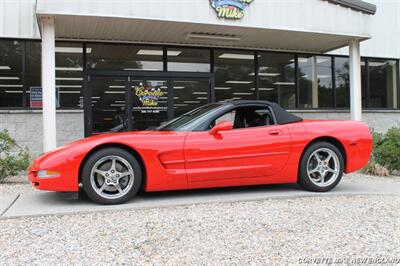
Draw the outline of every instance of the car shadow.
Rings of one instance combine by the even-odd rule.
[[[262,192],[266,193],[274,191],[274,192],[279,191],[302,190],[297,184],[272,184],[270,185],[264,185],[242,186],[228,187],[206,188],[196,189],[178,190],[170,191],[150,192],[140,191],[137,195],[146,198],[153,198],[151,199],[160,198],[176,197],[199,196],[205,196],[235,194],[247,193],[251,192],[253,193]]]
[[[176,190],[153,192],[139,191],[137,195],[127,203],[132,203],[139,200],[142,201],[149,201],[181,199],[196,197],[197,198],[222,197],[234,196],[240,194],[272,193],[296,191],[303,190],[296,184],[272,184],[268,185],[239,186],[231,187],[206,188],[198,189]],[[50,201],[55,203],[68,202],[70,203],[68,204],[93,203],[86,195],[82,189],[78,192],[78,197],[72,197],[63,193],[51,193],[51,195],[47,195],[46,202]]]

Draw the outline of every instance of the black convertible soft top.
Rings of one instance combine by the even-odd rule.
[[[269,105],[274,113],[277,124],[286,124],[303,121],[303,119],[302,118],[290,113],[281,107],[276,103],[267,101],[255,100],[233,100],[235,101],[230,101],[228,102],[236,106],[241,106],[262,104],[265,105]]]

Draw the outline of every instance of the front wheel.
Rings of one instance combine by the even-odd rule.
[[[123,203],[132,198],[138,191],[141,185],[142,177],[142,173],[141,168],[137,160],[128,152],[119,148],[106,148],[101,150],[100,150],[91,155],[84,165],[82,173],[82,182],[83,188],[89,198],[98,203],[103,204],[118,204]]]
[[[328,191],[335,187],[339,182],[343,174],[344,166],[344,161],[343,156],[339,149],[334,145],[328,142],[321,141],[312,144],[307,148],[302,157],[300,163],[299,179],[298,182],[304,188],[311,191],[322,192]]]

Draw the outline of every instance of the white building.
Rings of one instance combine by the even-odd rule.
[[[28,146],[34,155],[79,138],[107,131],[138,130],[157,125],[196,107],[210,102],[234,99],[257,99],[273,101],[306,118],[363,120],[375,129],[383,131],[393,126],[400,126],[400,98],[399,75],[400,43],[400,2],[393,0],[280,0],[134,0],[71,1],[67,0],[0,0],[0,80],[0,129],[7,128],[20,144]]]

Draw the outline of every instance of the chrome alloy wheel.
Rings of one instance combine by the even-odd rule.
[[[128,193],[132,187],[134,182],[134,172],[132,167],[130,163],[122,157],[118,156],[110,155],[112,156],[106,156],[98,160],[94,165],[91,170],[90,177],[90,182],[92,187],[97,194],[102,197],[108,199],[116,199],[121,197]]]
[[[338,157],[334,151],[330,149],[326,148],[321,148],[314,151],[310,156],[307,163],[307,173],[310,180],[316,185],[320,187],[326,187],[330,185],[335,182],[339,175],[340,171],[340,162]]]

